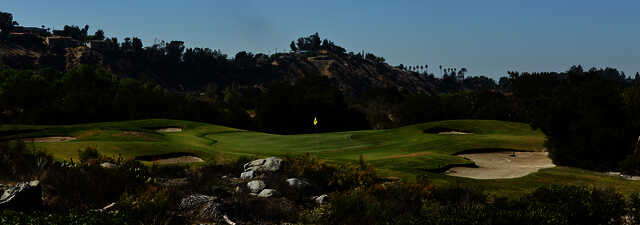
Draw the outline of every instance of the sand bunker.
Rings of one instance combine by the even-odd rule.
[[[443,127],[434,127],[430,128],[423,130],[423,133],[437,134],[444,135],[463,135],[472,134],[472,132],[458,129],[454,129]]]
[[[437,134],[444,135],[462,135],[473,134],[471,133],[465,132],[453,131],[449,131],[447,132],[440,132]]]
[[[22,140],[26,142],[47,143],[64,142],[71,141],[77,139],[74,137],[67,137],[61,136],[59,137],[55,136],[51,136],[53,137],[48,137],[30,138],[26,138]]]
[[[155,131],[160,132],[168,133],[177,132],[182,132],[182,128],[178,127],[169,127],[165,128],[155,129]]]
[[[478,179],[493,179],[516,178],[525,176],[544,168],[551,168],[555,166],[549,157],[547,152],[510,152],[479,153],[475,154],[463,154],[459,156],[472,160],[479,168],[455,167],[450,169],[445,172],[445,174],[452,176],[464,177]]]
[[[176,153],[172,153],[160,155],[146,156],[141,156],[135,157],[135,160],[146,161],[159,164],[169,164],[188,163],[205,162],[204,160],[191,153],[178,152]]]

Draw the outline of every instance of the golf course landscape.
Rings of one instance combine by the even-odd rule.
[[[53,126],[25,125],[0,125],[0,140],[22,139],[30,146],[49,152],[58,160],[77,160],[79,150],[92,146],[105,156],[136,159],[188,156],[204,160],[204,162],[194,162],[191,166],[230,162],[243,156],[252,158],[309,154],[330,163],[357,163],[361,159],[375,167],[379,174],[411,181],[420,178],[425,178],[435,185],[468,185],[478,187],[495,196],[518,196],[529,192],[541,186],[554,184],[575,185],[584,185],[602,188],[613,188],[623,193],[640,192],[640,181],[632,181],[598,172],[566,167],[546,168],[522,177],[510,179],[486,179],[482,180],[451,176],[443,174],[448,168],[456,166],[473,167],[475,162],[456,155],[461,154],[509,151],[518,152],[543,152],[545,137],[539,130],[534,130],[528,124],[488,120],[456,120],[425,123],[385,130],[372,130],[291,135],[276,135],[202,123],[174,120],[153,119],[133,121]],[[154,164],[146,160],[147,165]]]

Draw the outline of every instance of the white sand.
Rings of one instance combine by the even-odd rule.
[[[157,129],[154,131],[161,132],[169,133],[176,132],[182,132],[182,128],[174,127],[170,127],[168,128]]]
[[[440,132],[437,134],[444,135],[463,135],[472,134],[470,133],[465,132],[453,131],[449,131],[447,132]]]
[[[515,152],[515,157],[512,156],[513,152],[497,152],[495,153],[464,154],[459,156],[472,160],[479,168],[456,167],[452,168],[445,172],[445,174],[452,176],[464,177],[478,179],[495,179],[516,178],[525,176],[544,168],[550,168],[555,167],[547,152]]]

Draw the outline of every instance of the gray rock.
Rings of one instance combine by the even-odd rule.
[[[324,194],[316,197],[314,197],[314,201],[318,204],[327,204],[329,202],[330,198],[327,194]]]
[[[255,180],[247,183],[247,186],[251,193],[258,193],[263,190],[266,186],[266,185],[263,181],[259,180]]]
[[[106,206],[101,209],[96,209],[90,211],[97,212],[117,212],[116,208],[117,204],[118,203],[114,202]]]
[[[183,198],[180,202],[179,207],[183,214],[188,215],[195,218],[208,220],[215,219],[219,219],[222,215],[221,211],[222,205],[222,200],[216,197],[209,196],[200,194],[193,194]]]
[[[4,209],[21,210],[28,210],[37,209],[42,206],[42,192],[41,187],[39,181],[35,180],[35,181],[19,183],[12,187],[6,189],[0,197],[0,210]]]
[[[282,163],[282,159],[277,157],[270,157],[268,158],[255,160],[248,163],[244,165],[245,172],[249,171],[264,172],[276,172],[281,169]]]
[[[240,178],[243,179],[253,179],[254,177],[254,172],[256,171],[249,171],[241,173]]]
[[[263,190],[256,196],[260,197],[267,198],[278,194],[278,192],[274,189],[265,189]]]
[[[108,162],[104,162],[99,165],[103,168],[113,169],[114,168],[118,168],[118,165],[114,163]]]
[[[290,187],[294,187],[298,189],[301,189],[310,186],[310,183],[306,181],[296,178],[290,178],[286,180],[286,181]]]

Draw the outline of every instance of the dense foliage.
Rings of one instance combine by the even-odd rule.
[[[626,102],[623,93],[632,82],[616,70],[607,68],[603,70],[593,69],[586,71],[577,66],[564,73],[523,74],[511,73],[511,88],[519,102],[523,107],[527,119],[533,126],[541,129],[547,137],[547,147],[554,162],[558,164],[591,169],[603,170],[617,168],[620,162],[633,152],[638,134],[638,127],[632,123],[634,119],[630,110],[636,107],[631,93],[635,89],[628,89]]]
[[[35,211],[0,210],[0,223],[5,224],[189,224],[194,222],[180,215],[176,205],[180,196],[191,193],[201,193],[224,198],[225,212],[237,223],[365,224],[588,224],[635,224],[640,222],[640,198],[637,193],[625,198],[614,190],[575,186],[542,186],[518,199],[496,198],[488,195],[481,189],[453,184],[448,186],[433,186],[425,178],[418,178],[416,182],[391,182],[376,175],[373,168],[363,161],[354,165],[332,165],[306,155],[287,157],[284,171],[275,177],[266,179],[282,180],[287,177],[303,177],[317,186],[304,193],[294,189],[288,189],[285,182],[274,187],[283,192],[281,197],[265,199],[249,197],[234,191],[235,184],[226,182],[222,176],[237,173],[249,159],[243,158],[231,164],[212,164],[202,167],[191,168],[182,166],[155,167],[145,167],[130,161],[121,161],[100,155],[93,148],[79,151],[84,160],[80,163],[55,163],[40,168],[30,164],[31,171],[47,174],[42,181],[45,207]],[[184,177],[188,178],[189,184],[176,189],[158,185],[149,177]],[[329,205],[318,205],[301,196],[317,195],[319,193],[330,193],[331,200]],[[0,146],[27,155],[35,153],[22,145]],[[93,211],[89,209],[102,207],[110,202],[117,202],[118,211]],[[96,165],[105,161],[113,162],[120,167],[113,169],[102,168]],[[23,163],[4,159],[1,163],[7,164]]]

